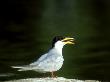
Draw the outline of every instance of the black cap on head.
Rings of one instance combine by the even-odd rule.
[[[56,42],[61,40],[65,38],[62,36],[56,36],[55,38],[54,36],[52,43],[52,47],[54,47],[54,45]]]

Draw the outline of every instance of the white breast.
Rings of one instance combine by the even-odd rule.
[[[37,70],[36,68],[35,66],[36,71],[40,70],[40,72],[50,72],[59,70],[62,66],[63,64],[64,59],[63,58],[62,53],[62,49],[64,45],[61,41],[57,41],[55,44],[55,46],[47,53],[43,55],[39,58],[37,62],[30,64],[32,65],[36,65],[37,63]]]
[[[59,70],[62,66],[63,64],[64,59],[63,58],[62,54],[55,49],[57,48],[55,48],[51,49],[47,54],[47,58],[46,56],[41,62],[39,62],[38,66],[40,70],[41,68],[43,72],[50,72]]]

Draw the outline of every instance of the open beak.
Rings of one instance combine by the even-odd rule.
[[[65,44],[76,44],[74,42],[75,40],[76,39],[67,37],[65,38],[61,41]]]

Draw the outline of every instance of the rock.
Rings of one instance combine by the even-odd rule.
[[[67,79],[63,77],[52,78],[48,77],[46,78],[35,78],[21,79],[17,80],[5,81],[3,82],[98,82],[100,81],[92,80],[83,80],[71,79]]]

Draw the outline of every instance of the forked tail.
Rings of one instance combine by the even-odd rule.
[[[17,68],[19,72],[20,71],[24,71],[31,70],[30,67],[24,66],[10,66],[13,68]]]

